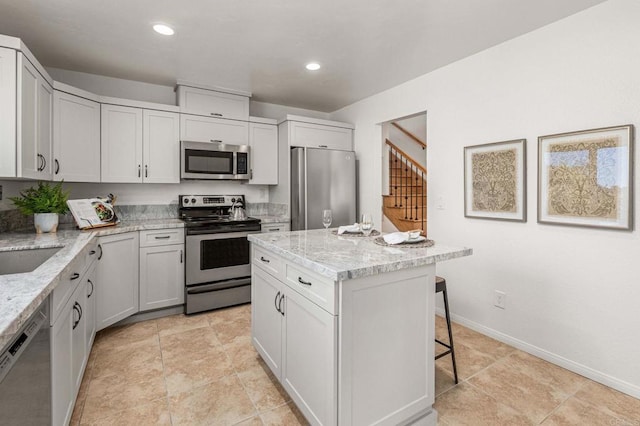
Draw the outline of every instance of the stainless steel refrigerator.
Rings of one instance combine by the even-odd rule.
[[[331,227],[353,224],[356,220],[356,169],[355,152],[347,151],[307,148],[292,148],[291,153],[291,211],[292,219],[291,230],[318,229],[323,228],[322,219],[322,210],[331,209],[333,218]]]

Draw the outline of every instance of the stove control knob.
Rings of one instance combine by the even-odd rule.
[[[194,198],[192,198],[191,201],[191,203],[195,204],[196,203],[196,199]]]
[[[188,198],[184,198],[183,201],[184,204],[188,204],[189,203],[189,199]]]
[[[231,198],[231,202],[233,203],[237,200],[235,198]]]

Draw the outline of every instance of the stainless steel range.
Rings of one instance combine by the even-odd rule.
[[[190,314],[250,302],[251,289],[250,246],[247,236],[252,233],[259,233],[261,229],[260,220],[255,218],[247,218],[244,212],[245,200],[243,195],[179,195],[179,216],[185,223],[185,301],[185,313]]]

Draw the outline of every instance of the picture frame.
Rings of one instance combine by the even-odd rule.
[[[622,230],[633,230],[633,171],[634,129],[633,125],[623,125],[542,136],[538,137],[538,206],[537,219],[538,223],[570,226],[576,226]]]
[[[464,147],[464,201],[465,217],[472,218],[526,222],[527,217],[526,194],[526,138]]]

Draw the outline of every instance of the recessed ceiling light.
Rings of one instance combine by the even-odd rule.
[[[164,35],[172,35],[176,32],[172,28],[164,24],[155,24],[154,26],[153,24],[153,29],[158,33]]]
[[[320,69],[321,68],[320,64],[313,62],[306,64],[306,69],[311,71],[315,71]]]

